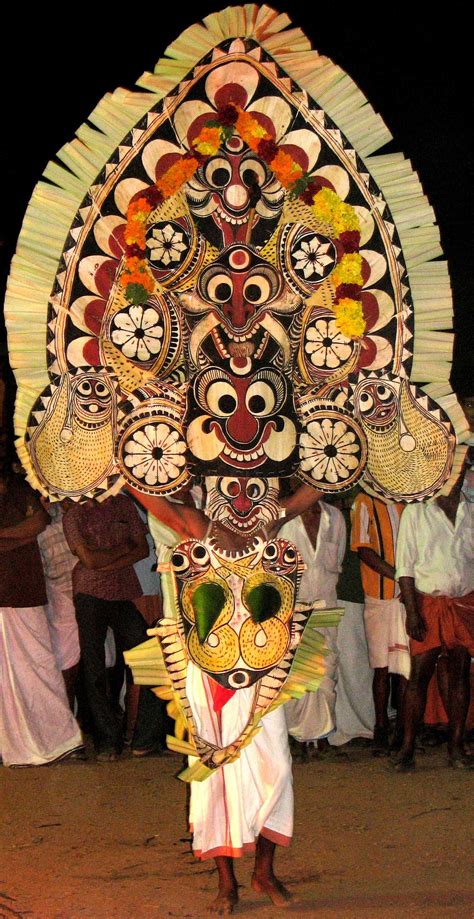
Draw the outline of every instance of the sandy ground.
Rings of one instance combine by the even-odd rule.
[[[116,764],[64,764],[46,768],[0,771],[0,796],[3,819],[0,841],[0,917],[41,919],[152,919],[164,917],[205,917],[217,881],[212,862],[198,863],[191,854],[186,824],[186,787],[174,777],[180,766],[180,757],[170,756],[138,761],[125,757]],[[376,919],[474,917],[474,890],[472,866],[472,775],[446,768],[445,749],[420,755],[417,773],[393,775],[385,760],[374,760],[367,749],[356,749],[347,754],[295,764],[296,832],[292,849],[279,851],[277,869],[297,899],[285,914],[322,919]],[[236,917],[273,918],[278,911],[249,888],[252,859],[247,857],[237,864],[241,898]]]

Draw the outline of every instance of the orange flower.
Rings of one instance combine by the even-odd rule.
[[[241,138],[247,145],[252,150],[256,151],[259,143],[261,139],[271,139],[266,129],[250,114],[240,109],[236,123],[236,128]]]
[[[127,216],[128,220],[133,219],[144,220],[151,211],[152,209],[150,204],[145,197],[141,197],[133,201],[130,204],[127,211]]]
[[[192,142],[192,144],[199,153],[205,156],[211,156],[216,154],[221,146],[222,139],[221,130],[217,127],[203,127],[197,137]]]
[[[180,189],[182,185],[192,177],[198,167],[198,161],[194,157],[188,158],[183,157],[172,165],[161,177],[156,183],[165,198],[171,197]]]
[[[139,244],[142,249],[145,249],[146,231],[146,225],[140,221],[133,220],[128,222],[125,232],[125,241],[127,245]]]
[[[135,271],[140,269],[141,266],[145,264],[144,259],[141,259],[135,256],[126,259],[125,262],[126,270],[131,273]]]
[[[290,155],[282,150],[280,150],[270,164],[270,167],[282,185],[287,188],[303,175],[303,171],[299,165],[292,159]]]

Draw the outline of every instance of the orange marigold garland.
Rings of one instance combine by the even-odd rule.
[[[175,194],[193,176],[200,164],[216,154],[224,142],[236,131],[247,146],[251,149],[267,164],[291,198],[298,198],[311,207],[318,220],[331,229],[331,235],[341,243],[344,253],[333,274],[336,291],[334,310],[338,327],[349,338],[360,338],[366,326],[359,297],[363,282],[361,269],[362,260],[358,252],[360,241],[360,223],[355,209],[341,200],[337,194],[301,168],[285,150],[280,148],[256,117],[233,103],[229,103],[217,110],[215,118],[206,122],[192,142],[192,149],[176,160],[173,164],[158,180],[156,184],[132,199],[127,212],[125,267],[121,280],[128,301],[134,304],[144,303],[156,285],[146,259],[146,227],[150,213],[162,202]]]

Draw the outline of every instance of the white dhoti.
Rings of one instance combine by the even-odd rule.
[[[0,608],[0,752],[5,766],[32,766],[52,762],[82,745],[82,738],[78,725],[69,708],[64,681],[57,667],[52,650],[49,629],[43,606],[30,608]]]
[[[293,830],[293,793],[291,763],[285,717],[282,707],[263,717],[261,729],[248,746],[242,750],[237,760],[218,769],[204,782],[191,782],[190,822],[193,835],[193,850],[196,857],[205,858],[223,856],[238,857],[255,849],[255,843],[259,834],[280,845],[289,846]],[[217,714],[214,710],[208,677],[190,662],[188,666],[187,693],[193,712],[199,736],[213,744],[224,746],[236,739],[246,725],[254,698],[255,687],[238,690]],[[190,765],[197,760],[190,758]]]
[[[405,607],[399,599],[382,600],[365,596],[364,618],[369,654],[369,660],[372,668],[381,668],[388,667],[389,673],[400,674],[409,679],[411,665],[408,638],[405,625],[406,619]]]
[[[331,745],[340,746],[357,737],[372,738],[375,716],[372,688],[373,672],[369,662],[367,643],[364,626],[363,604],[338,600],[338,604],[344,607],[345,612],[339,624],[337,633],[338,661],[335,714],[336,730],[329,739]]]
[[[337,640],[338,627],[329,627],[318,630],[324,637],[328,651],[325,661],[325,674],[317,691],[304,694],[301,699],[289,701],[284,706],[288,731],[298,742],[309,742],[326,737],[334,731],[336,720],[336,678],[338,663]]]
[[[79,636],[72,593],[72,585],[70,591],[62,588],[49,578],[46,583],[48,603],[45,609],[50,633],[52,648],[58,668],[62,671],[71,668],[78,663],[80,656]]]

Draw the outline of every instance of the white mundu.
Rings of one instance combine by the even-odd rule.
[[[191,782],[190,824],[193,834],[193,853],[202,858],[223,856],[238,857],[255,849],[255,843],[259,834],[280,845],[289,846],[293,831],[293,794],[291,762],[285,716],[282,706],[263,717],[260,731],[241,752],[237,760],[218,769],[203,782]],[[230,743],[240,734],[247,722],[255,694],[255,687],[237,690],[218,714],[214,711],[208,676],[193,664],[189,662],[186,689],[196,723],[197,733],[206,740],[221,747]],[[190,757],[190,765],[197,760]]]

